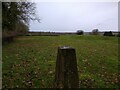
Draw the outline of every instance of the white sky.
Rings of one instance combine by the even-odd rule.
[[[66,2],[62,1],[64,2],[38,2],[36,3],[37,9],[37,13],[39,16],[41,20],[41,23],[35,22],[36,21],[31,21],[30,26],[30,31],[43,31],[60,32],[75,32],[78,30],[84,30],[85,32],[90,31],[91,31],[95,28],[98,28],[100,32],[101,31],[105,31],[109,30],[116,31],[118,30],[118,3],[116,2]]]

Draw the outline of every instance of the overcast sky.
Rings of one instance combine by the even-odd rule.
[[[108,31],[106,30],[117,31],[118,29],[118,3],[116,2],[37,2],[36,5],[36,11],[39,16],[41,20],[41,23],[35,22],[36,21],[31,21],[30,26],[30,31],[43,31],[60,32],[75,32],[78,30],[84,30],[85,32],[90,31],[91,31],[96,28],[98,28],[100,32],[101,31]]]

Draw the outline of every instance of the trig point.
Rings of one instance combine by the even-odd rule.
[[[65,46],[61,47],[58,47],[57,59],[56,63],[56,67],[55,78],[56,88],[79,88],[79,78],[77,68],[77,63],[75,49],[71,47]]]

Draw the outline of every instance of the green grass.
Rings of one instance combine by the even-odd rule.
[[[67,45],[75,48],[76,52],[78,68],[80,83],[80,87],[83,88],[89,87],[92,88],[115,88],[119,87],[117,77],[118,79],[118,38],[116,37],[95,36],[90,35],[92,36],[65,35],[60,35],[62,36],[27,36],[19,37],[13,42],[2,47],[2,57],[3,61],[2,65],[3,83],[2,81],[3,88],[16,88],[14,87],[23,88],[49,88],[54,87],[55,69],[57,53],[57,47]]]

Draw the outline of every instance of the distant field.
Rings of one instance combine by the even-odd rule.
[[[67,45],[75,48],[76,52],[78,68],[80,83],[80,88],[92,87],[99,88],[117,88],[118,86],[118,79],[117,81],[118,73],[118,38],[116,37],[93,36],[89,36],[67,35],[62,35],[60,36],[25,36],[19,37],[13,42],[3,46],[3,50],[2,51],[3,55],[2,60],[3,58],[2,70],[3,68],[3,88],[16,88],[14,87],[23,88],[47,88],[54,87],[55,70],[57,51],[57,47]]]

